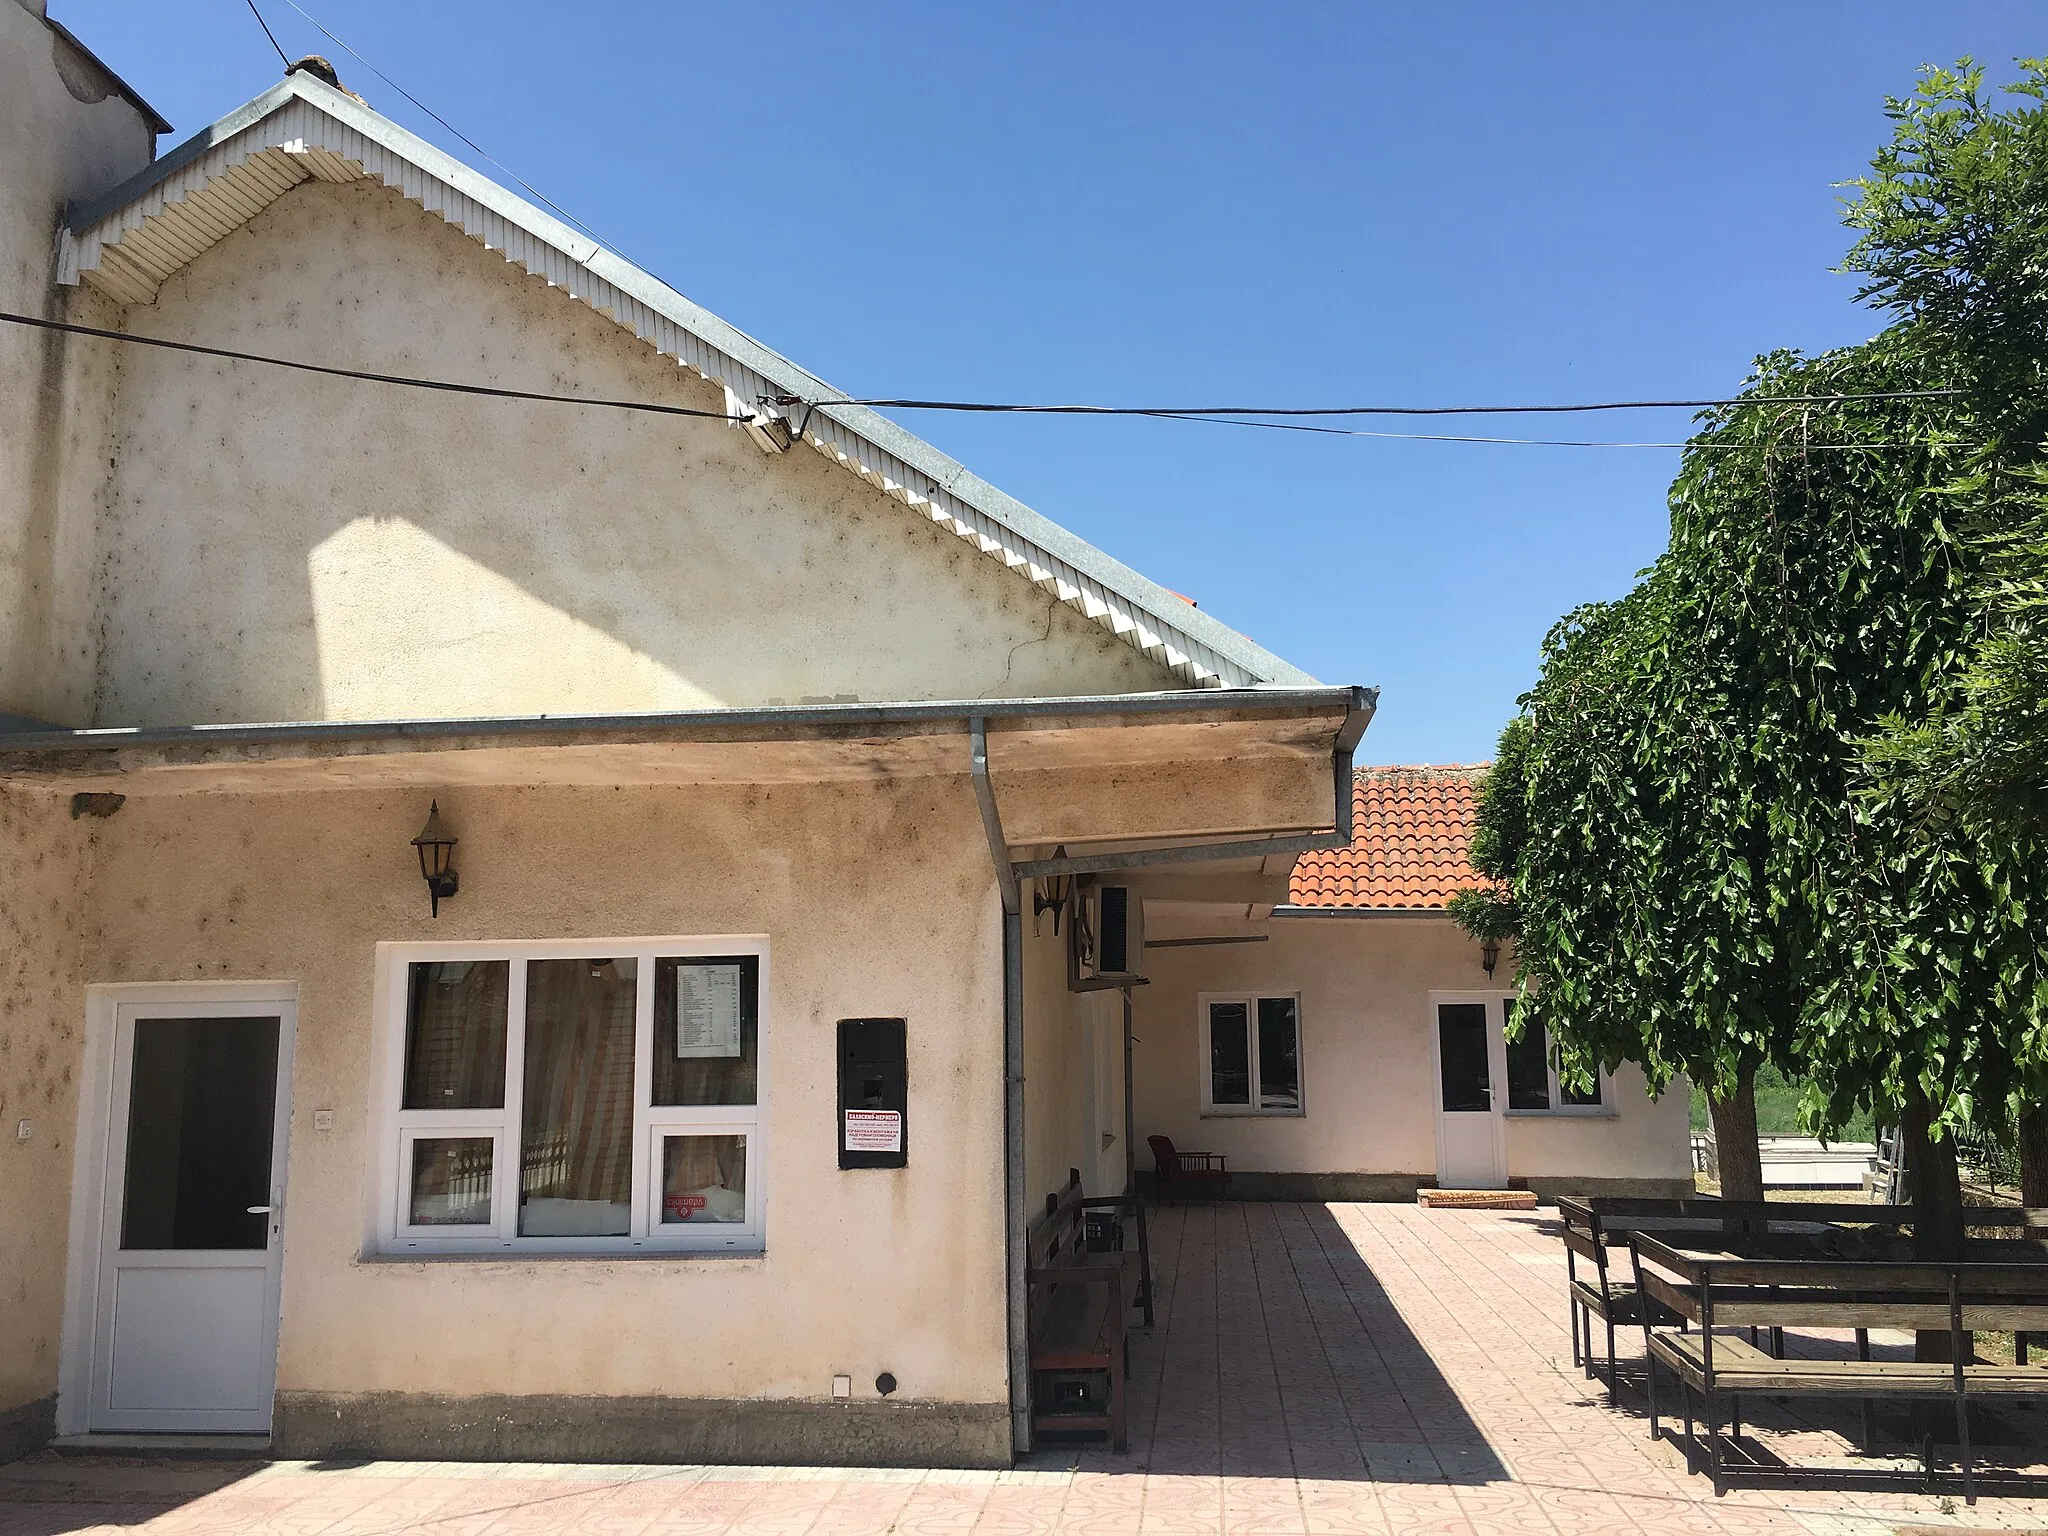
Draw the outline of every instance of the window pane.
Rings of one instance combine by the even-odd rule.
[[[746,1221],[746,1137],[742,1135],[701,1136],[664,1137],[661,1220],[663,1224],[734,1224]]]
[[[525,1236],[624,1236],[630,1229],[636,961],[629,959],[536,960],[528,963],[519,1230]]]
[[[504,1104],[509,963],[505,961],[417,963],[410,965],[405,1082],[402,1108],[409,1110],[502,1108]]]
[[[657,1105],[754,1105],[757,1101],[759,960],[755,956],[660,958],[655,961],[653,1103]]]
[[[1599,1079],[1596,1073],[1589,1089],[1583,1092],[1573,1090],[1560,1078],[1560,1099],[1562,1104],[1572,1106],[1597,1106],[1602,1103]]]
[[[1300,1091],[1296,1005],[1294,998],[1260,998],[1257,1002],[1259,1041],[1259,1078],[1260,1107],[1270,1109],[1299,1109]]]
[[[416,1138],[414,1141],[408,1219],[410,1225],[481,1225],[490,1223],[494,1147],[491,1137]]]
[[[1248,1006],[1243,1002],[1213,1003],[1209,1006],[1211,1101],[1218,1106],[1250,1105],[1249,1023]]]
[[[1549,1066],[1545,1037],[1541,1030],[1530,1028],[1519,1041],[1510,1038],[1506,1045],[1509,1094],[1509,1108],[1517,1110],[1547,1110],[1551,1108]],[[1504,999],[1504,1019],[1511,1031],[1518,999]]]
[[[144,1018],[134,1028],[121,1245],[126,1250],[260,1250],[268,1246],[270,1217],[265,1212],[249,1213],[248,1206],[269,1206],[279,1021],[276,1017]]]
[[[1442,1102],[1445,1112],[1484,1112],[1490,1109],[1490,1076],[1487,1060],[1487,1026],[1485,1005],[1480,1003],[1439,1004],[1438,1017]]]

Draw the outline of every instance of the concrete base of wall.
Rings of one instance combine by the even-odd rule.
[[[280,1391],[276,1398],[272,1438],[277,1456],[318,1461],[345,1458],[876,1466],[1007,1467],[1012,1463],[1010,1415],[1006,1404],[728,1400],[645,1397],[505,1396],[448,1397],[405,1393],[338,1394]]]
[[[1688,1175],[1676,1178],[1560,1176],[1510,1180],[1513,1187],[1531,1189],[1545,1202],[1553,1201],[1561,1195],[1582,1197],[1603,1195],[1648,1198],[1693,1198],[1696,1193],[1693,1177]]]
[[[43,1448],[55,1435],[55,1396],[49,1396],[0,1411],[0,1466]]]
[[[1434,1174],[1400,1173],[1290,1173],[1233,1171],[1228,1197],[1233,1200],[1287,1202],[1415,1202],[1419,1191],[1437,1187]],[[1692,1196],[1695,1192],[1691,1177],[1675,1178],[1563,1176],[1553,1177],[1510,1178],[1510,1188],[1533,1190],[1542,1201],[1554,1200],[1558,1195],[1607,1195],[1668,1198]],[[1148,1199],[1157,1199],[1156,1182],[1151,1174],[1140,1170],[1137,1180],[1139,1194]]]

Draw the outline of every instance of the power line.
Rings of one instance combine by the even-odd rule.
[[[1827,405],[1861,401],[1950,398],[1964,393],[1956,388],[1789,396],[1759,396],[1518,405],[1282,407],[1222,406],[1194,407],[1135,407],[1077,404],[1018,404],[896,398],[863,398],[832,402],[880,408],[978,413],[1187,417],[1263,416],[1278,417],[1499,415],[1580,413],[1651,409],[1692,409],[1745,405]],[[783,406],[811,404],[797,397],[784,396],[772,402]]]
[[[417,376],[383,373],[135,334],[0,310],[0,322],[121,343],[319,375],[410,388],[509,400],[599,408],[738,423],[749,417],[660,403],[525,390]],[[1281,414],[1248,407],[1176,410],[1101,407],[1059,413],[1143,418],[1394,441],[1428,441],[1503,445],[1636,449],[1679,449],[1690,445],[1684,442],[1627,442],[1515,438],[1391,432],[1250,419],[1256,415]],[[1446,414],[1450,408],[1361,407],[1297,411],[1292,414]],[[801,405],[810,410],[838,405],[869,405],[869,401],[845,399],[804,400],[786,396],[767,402],[783,407]],[[1801,444],[1804,448],[1859,451],[1915,446],[1895,443],[1840,444]],[[1776,400],[1730,400],[1724,404],[1796,403],[1798,396]],[[1533,411],[1582,408],[1537,406],[1524,408],[1477,408],[1498,411],[1522,409]],[[1815,399],[1850,400],[1892,396],[1836,396]],[[1734,448],[1744,445],[1711,443],[1690,446]]]
[[[473,152],[499,169],[532,197],[599,244],[618,249],[588,226],[539,191],[387,74],[360,52],[326,27],[294,0],[285,0],[302,18],[330,41],[342,49],[389,87],[459,140]]]
[[[253,0],[247,0],[250,9],[262,30],[288,71],[292,62],[284,52],[271,29]]]
[[[721,411],[710,411],[650,402],[585,397],[364,371],[115,331],[1,311],[0,321],[47,330],[334,377],[420,389],[524,401],[570,404],[655,414],[726,421],[743,420]]]

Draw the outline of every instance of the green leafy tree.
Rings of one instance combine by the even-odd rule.
[[[2032,927],[2045,899],[2038,848],[1951,825],[1933,834],[1896,799],[1866,793],[1862,745],[1885,718],[1925,716],[1955,691],[1971,650],[1982,554],[1948,519],[1978,429],[1950,398],[1839,398],[1911,394],[1927,387],[1927,360],[1904,331],[1818,358],[1779,352],[1760,360],[1744,401],[1706,418],[1673,485],[1671,546],[1625,599],[1574,613],[1546,641],[1540,680],[1526,699],[1526,747],[1507,753],[1484,797],[1514,915],[1529,1027],[1549,1027],[1573,1071],[1635,1060],[1658,1091],[1683,1071],[1739,1116],[1755,1069],[1769,1062],[1804,1079],[1809,1127],[1830,1135],[1862,1109],[1901,1125],[1924,1172],[1925,1232],[1937,1244],[1961,1241],[1960,1192],[1942,1126],[1969,1124],[1978,1103],[2003,1100],[2040,1054],[2044,992]],[[1753,1136],[1753,1107],[1746,1125],[1719,1125],[1724,1154]],[[1724,1187],[1749,1192],[1747,1168]]]
[[[2040,61],[2025,61],[2002,109],[1983,89],[1983,72],[1966,60],[1953,70],[1928,69],[1913,96],[1887,102],[1894,136],[1859,182],[1847,220],[1860,236],[1844,265],[1865,280],[1860,296],[1895,315],[1950,383],[1965,390],[1980,431],[1968,476],[1958,485],[1956,520],[1974,539],[1985,565],[1978,591],[1981,620],[1970,667],[1947,704],[1923,714],[1889,718],[1868,752],[1885,797],[1916,810],[1939,830],[1960,824],[1978,837],[2038,839],[2048,827],[2048,502],[2043,493],[2048,411],[2048,78]],[[1985,1106],[1987,1120],[2001,1108],[2018,1123],[2025,1200],[2048,1204],[2048,1121],[2028,1054],[2008,1106]]]

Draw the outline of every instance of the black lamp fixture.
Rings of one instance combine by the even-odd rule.
[[[1499,958],[1501,946],[1498,938],[1488,937],[1481,941],[1481,956],[1483,970],[1490,979],[1493,974]]]
[[[419,856],[421,873],[429,888],[433,915],[437,918],[439,900],[453,898],[459,888],[459,876],[452,864],[452,851],[458,840],[446,831],[439,816],[437,802],[432,802],[428,819],[420,834],[411,841]]]
[[[1072,877],[1048,877],[1036,884],[1033,896],[1033,919],[1049,910],[1053,915],[1053,933],[1057,936],[1060,930],[1060,918],[1066,907],[1071,891]],[[1060,845],[1054,849],[1054,858],[1065,858],[1066,846]]]

